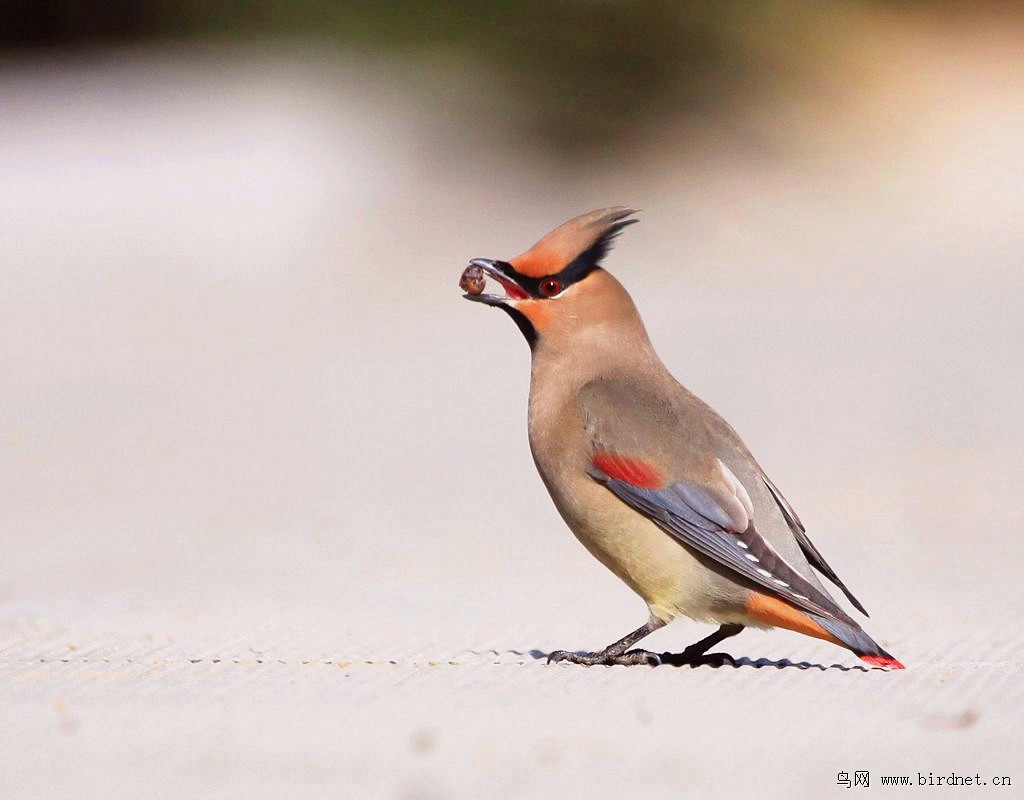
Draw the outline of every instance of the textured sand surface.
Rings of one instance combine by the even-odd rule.
[[[835,142],[767,155],[726,142],[633,157],[584,177],[557,173],[520,156],[494,156],[470,133],[455,135],[422,104],[389,103],[392,82],[316,61],[181,60],[171,56],[15,70],[0,87],[7,118],[0,132],[0,278],[0,361],[5,389],[0,416],[0,794],[5,797],[616,797],[838,796],[837,773],[868,770],[873,793],[882,775],[1004,775],[1022,787],[1024,521],[1019,489],[1024,479],[1024,268],[1024,103],[1000,60],[960,63],[961,80],[909,94],[892,117],[927,121],[889,134],[886,119]],[[678,377],[730,420],[805,520],[815,542],[873,615],[865,627],[909,667],[900,673],[867,670],[843,650],[786,632],[746,632],[729,644],[739,668],[582,669],[537,658],[553,648],[597,649],[644,621],[643,605],[573,542],[542,491],[525,443],[528,350],[504,315],[461,301],[456,283],[468,257],[514,255],[568,215],[620,202],[646,209],[607,262],[634,294],[662,357]],[[682,620],[650,638],[656,649],[678,649],[709,630]],[[991,784],[977,796],[1016,794]]]

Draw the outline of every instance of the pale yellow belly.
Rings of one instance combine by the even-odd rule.
[[[587,477],[573,481],[569,491],[551,494],[561,514],[582,544],[600,561],[621,579],[647,603],[653,616],[666,622],[681,614],[700,621],[719,622],[732,615],[734,602],[722,594],[721,580],[702,565],[690,552],[652,522],[627,506],[602,485]]]

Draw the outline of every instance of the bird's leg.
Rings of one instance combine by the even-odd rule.
[[[659,655],[642,649],[628,650],[629,647],[664,625],[662,621],[652,618],[649,622],[597,653],[581,653],[558,650],[549,654],[547,663],[565,661],[587,666],[596,665],[626,665],[641,664],[658,665],[661,659]]]
[[[721,666],[727,663],[735,667],[736,663],[732,656],[725,653],[708,653],[707,651],[725,639],[737,635],[745,628],[742,624],[722,624],[717,631],[684,649],[680,654],[664,653],[659,656],[661,663],[677,666],[697,666],[702,665]]]

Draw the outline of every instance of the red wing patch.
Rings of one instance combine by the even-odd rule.
[[[655,489],[664,487],[664,478],[657,469],[641,459],[627,457],[607,451],[598,451],[593,455],[592,462],[595,467],[600,470],[610,478],[622,481],[638,488]]]

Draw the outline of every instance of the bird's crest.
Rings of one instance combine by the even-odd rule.
[[[518,273],[535,278],[566,272],[574,282],[598,267],[610,248],[613,240],[625,227],[638,221],[629,217],[637,212],[627,207],[612,207],[590,212],[567,221],[541,239],[527,251],[511,260],[511,264]]]

